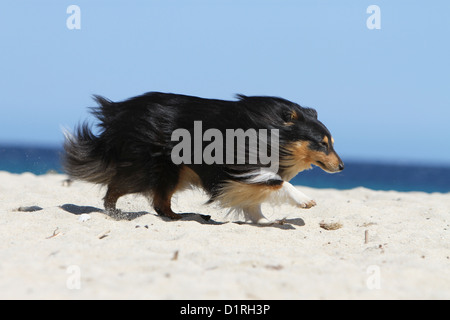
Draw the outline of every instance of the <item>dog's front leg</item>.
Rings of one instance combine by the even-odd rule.
[[[281,191],[291,204],[302,208],[310,208],[316,205],[316,202],[300,191],[291,184],[288,182],[284,181],[282,186]]]
[[[261,210],[261,206],[262,205],[258,204],[257,205],[245,207],[246,208],[242,208],[246,222],[250,222],[261,225],[270,225],[274,223],[274,221],[271,221],[264,217]]]

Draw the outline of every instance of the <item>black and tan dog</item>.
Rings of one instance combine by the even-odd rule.
[[[317,204],[288,182],[299,172],[315,165],[328,172],[337,172],[344,169],[343,163],[333,148],[333,139],[327,128],[318,120],[316,111],[277,97],[248,97],[240,95],[236,101],[215,100],[183,95],[152,92],[121,102],[113,102],[98,96],[94,96],[99,105],[92,113],[99,119],[100,132],[96,137],[86,123],[79,127],[75,134],[66,133],[64,167],[70,177],[108,186],[104,201],[105,209],[111,214],[117,213],[116,202],[124,194],[139,193],[148,197],[157,213],[178,220],[181,216],[171,210],[171,198],[175,192],[194,186],[204,189],[210,197],[210,202],[217,202],[221,205],[242,212],[246,220],[261,224],[270,223],[261,213],[261,203],[275,198],[302,208],[309,208]],[[181,163],[173,161],[173,151],[179,142],[173,139],[173,133],[179,128],[195,136],[195,123],[201,123],[203,130],[213,129],[225,136],[228,129],[238,130],[265,129],[276,134],[276,139],[263,144],[268,150],[276,144],[276,166],[259,161],[249,162],[251,148],[245,148],[246,162],[220,161],[213,163],[198,162],[194,160]],[[207,142],[202,140],[200,152],[205,149]],[[192,158],[196,157],[196,149],[192,146]],[[222,152],[230,154],[224,144]]]

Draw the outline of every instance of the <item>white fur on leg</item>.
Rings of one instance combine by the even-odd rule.
[[[300,191],[291,184],[288,182],[284,181],[281,189],[279,190],[278,195],[279,195],[281,199],[279,200],[287,200],[287,202],[295,206],[297,206],[303,208],[309,208],[316,205],[316,202]]]
[[[242,208],[244,215],[245,218],[247,222],[249,221],[256,224],[265,225],[269,225],[274,223],[263,216],[261,209],[261,204],[250,207]]]

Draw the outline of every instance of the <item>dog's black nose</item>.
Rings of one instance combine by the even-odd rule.
[[[342,161],[339,165],[339,169],[341,172],[344,168],[344,164]]]

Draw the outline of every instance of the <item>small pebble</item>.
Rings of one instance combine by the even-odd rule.
[[[319,223],[320,227],[326,230],[336,230],[342,228],[343,226],[342,224],[338,222],[334,223],[326,223],[323,221]]]

